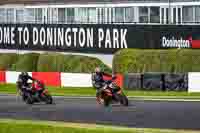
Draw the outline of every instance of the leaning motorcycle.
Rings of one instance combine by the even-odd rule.
[[[124,106],[128,106],[129,102],[127,97],[124,93],[121,87],[119,87],[116,83],[111,80],[107,80],[109,81],[106,81],[104,86],[101,91],[102,92],[100,96],[98,97],[97,98],[98,103],[100,104],[104,104],[104,106],[108,106],[112,103],[119,103]]]
[[[53,103],[53,99],[51,95],[48,91],[48,90],[45,86],[41,81],[34,81],[31,83],[29,83],[29,85],[20,90],[20,94],[22,97],[23,101],[24,101],[28,104],[32,104],[41,102],[45,102],[47,104],[51,104]]]

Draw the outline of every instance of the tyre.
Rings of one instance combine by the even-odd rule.
[[[24,92],[20,91],[19,90],[19,94],[23,102],[24,101],[25,102],[27,98],[26,94]]]
[[[25,94],[22,94],[22,100],[25,101],[26,101],[27,97]]]
[[[104,98],[104,106],[107,107],[109,106],[112,98],[108,96]]]
[[[126,95],[123,94],[119,96],[120,99],[120,103],[124,106],[128,106],[129,105],[128,98],[127,99]]]
[[[47,94],[45,100],[46,104],[52,104],[53,103],[53,99],[52,96],[48,95]]]
[[[29,94],[26,99],[26,103],[29,104],[33,104],[34,102],[33,97]]]

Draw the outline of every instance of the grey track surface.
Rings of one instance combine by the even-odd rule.
[[[95,99],[87,98],[83,99],[58,97],[54,98],[55,104],[51,105],[39,104],[31,105],[27,105],[21,101],[20,97],[12,96],[0,96],[0,118],[24,119],[45,120],[61,121],[70,122],[93,123],[102,124],[117,125],[130,127],[147,128],[159,128],[182,129],[196,129],[200,130],[200,102],[178,102],[140,101],[130,101],[131,105],[128,107],[124,107],[117,105],[112,105],[112,111],[110,112],[103,107],[96,104]]]

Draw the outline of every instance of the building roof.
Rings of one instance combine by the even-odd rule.
[[[168,0],[125,0],[121,1],[123,0],[0,0],[0,4],[2,5],[3,4],[40,4],[57,3],[74,4],[81,4],[98,3],[119,3],[124,2],[122,3],[127,2],[141,2],[139,3],[144,2],[168,2],[168,1]],[[169,1],[170,1],[173,2],[187,2],[185,1],[189,2],[198,1],[196,0],[169,0]]]
[[[67,3],[71,4],[69,3],[74,4],[78,4],[85,3],[83,4],[89,3],[104,2],[101,0],[0,0],[0,4],[35,4],[44,3],[42,4],[49,3],[64,3],[69,4]],[[109,0],[105,0],[105,2],[109,2]],[[110,0],[113,1],[118,1],[116,0]]]

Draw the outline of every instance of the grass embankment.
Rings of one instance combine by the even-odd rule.
[[[133,128],[116,127],[110,126],[104,126],[92,124],[82,124],[66,123],[60,122],[40,121],[20,120],[9,120],[4,119],[0,120],[0,132],[3,133],[49,133],[197,133],[200,131],[182,130],[178,130],[158,129],[151,129]]]
[[[125,92],[129,97],[144,98],[149,98],[154,99],[158,98],[160,99],[164,98],[171,99],[169,98],[176,99],[200,99],[200,93],[196,93],[180,92],[176,92],[170,91],[166,92],[156,91],[137,91],[125,90]],[[84,96],[92,96],[94,97],[96,92],[95,89],[91,88],[82,88],[64,87],[48,87],[48,88],[52,95],[57,96],[79,96],[77,97]],[[16,87],[16,85],[14,84],[0,84],[0,93],[3,94],[17,94]]]
[[[93,72],[96,66],[101,66],[106,72],[111,73],[111,68],[109,67],[100,60],[96,58],[87,56],[77,55],[67,55],[56,53],[45,53],[41,54],[33,53],[24,54],[8,53],[0,53],[0,71],[18,71],[37,72],[60,72],[79,73],[89,73]]]
[[[175,73],[200,72],[198,71],[200,71],[200,66],[199,68],[200,62],[200,52],[199,50],[189,49],[169,49],[165,50],[157,49],[141,49],[124,49],[119,51],[114,55],[113,64],[113,71],[117,73],[137,73],[154,72]]]

